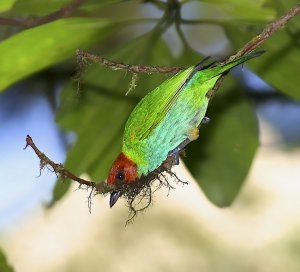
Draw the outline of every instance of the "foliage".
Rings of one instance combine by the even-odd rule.
[[[12,267],[11,268],[10,264],[8,264],[7,260],[3,252],[2,251],[1,249],[0,252],[0,271],[3,272],[12,272],[14,271]]]
[[[99,1],[89,0],[82,3],[70,18],[60,19],[30,28],[19,27],[15,32],[6,27],[5,38],[0,44],[1,55],[0,60],[0,86],[1,92],[16,82],[37,72],[62,63],[74,71],[74,64],[66,61],[74,59],[76,48],[90,49],[111,59],[133,64],[164,65],[178,66],[196,64],[202,57],[189,46],[190,41],[180,27],[185,24],[185,31],[190,32],[189,27],[195,23],[215,26],[218,31],[214,34],[209,30],[194,33],[203,37],[216,37],[221,45],[229,41],[233,52],[243,45],[282,10],[278,5],[278,1],[243,1],[231,0],[226,2],[222,1],[184,1],[181,8],[175,0],[164,1]],[[80,98],[75,91],[76,87],[71,77],[62,90],[60,109],[57,114],[57,120],[62,130],[76,132],[76,141],[69,151],[64,165],[78,175],[86,173],[94,180],[103,181],[113,160],[120,149],[122,133],[126,119],[139,99],[165,79],[163,75],[139,75],[137,88],[127,96],[125,96],[131,76],[121,71],[115,71],[93,64],[83,74],[83,83]],[[227,81],[220,90],[209,111],[209,116],[213,118],[210,124],[202,128],[200,140],[192,144],[188,149],[185,162],[209,199],[218,206],[228,206],[237,195],[250,168],[258,143],[257,123],[253,107],[241,87],[232,81]],[[267,55],[253,61],[250,65],[258,75],[279,91],[296,99],[300,99],[300,93],[297,82],[297,76],[300,59],[299,42],[295,36],[299,28],[299,21],[295,21],[284,30],[276,34],[263,46],[267,51]],[[2,16],[43,16],[63,7],[68,1],[55,1],[17,0],[0,3],[0,12],[8,12]],[[178,56],[174,52],[171,39],[164,33],[174,24],[183,48]],[[68,188],[68,183],[57,183],[54,192],[54,202],[62,197]],[[156,14],[163,14],[160,18],[145,13],[144,7]],[[223,32],[227,35],[225,40],[217,34]],[[188,17],[195,12],[197,17]],[[215,44],[207,44],[208,49]]]

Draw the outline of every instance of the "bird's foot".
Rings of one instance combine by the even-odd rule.
[[[210,118],[206,116],[202,119],[201,124],[208,124],[210,122]]]

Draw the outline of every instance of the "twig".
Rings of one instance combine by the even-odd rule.
[[[26,19],[22,20],[6,18],[0,18],[0,25],[13,26],[25,28],[30,28],[44,24],[69,16],[85,1],[83,0],[74,0],[70,2],[70,3],[63,6],[58,10],[44,16],[39,17],[34,19]]]
[[[235,54],[231,56],[224,61],[224,64],[237,59],[245,54],[253,52],[255,50],[273,34],[284,26],[286,23],[300,12],[300,3],[298,3],[295,7],[291,8],[287,13],[279,18],[273,22],[267,25],[260,34],[256,36],[252,39],[246,44]],[[222,83],[225,77],[224,73],[218,80],[214,87],[211,91],[209,95],[211,99],[212,98],[218,90]]]
[[[286,14],[282,16],[278,19],[271,23],[266,26],[260,34],[256,36],[251,40],[236,53],[229,58],[229,61],[236,59],[244,55],[253,51],[259,47],[260,47],[262,43],[266,40],[274,33],[283,27],[286,23],[300,12],[300,3],[298,3],[295,7],[291,8]]]
[[[127,92],[125,93],[125,97],[126,96],[132,91],[136,88],[138,79],[138,74],[134,73],[132,73],[132,78],[129,84]]]
[[[40,170],[42,170],[42,168],[46,166],[50,166],[56,174],[57,174],[63,179],[70,179],[76,181],[81,185],[85,185],[96,189],[98,193],[100,193],[104,194],[109,192],[113,189],[112,188],[104,182],[97,184],[95,182],[86,180],[78,177],[66,169],[65,169],[63,165],[54,162],[50,159],[43,153],[40,151],[34,143],[32,139],[29,135],[27,135],[26,140],[26,145],[24,149],[25,149],[29,146],[31,147],[39,158],[40,160]]]
[[[88,60],[93,62],[102,64],[114,70],[125,70],[127,71],[135,74],[140,73],[150,74],[154,73],[171,74],[175,74],[183,70],[185,68],[180,67],[158,66],[137,65],[125,64],[121,62],[117,62],[112,60],[110,60],[101,56],[98,56],[78,49],[76,52],[77,58],[79,64],[86,63]]]

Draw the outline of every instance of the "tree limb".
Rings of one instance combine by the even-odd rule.
[[[25,149],[29,146],[32,148],[40,160],[40,170],[41,170],[46,166],[50,166],[55,173],[59,175],[62,179],[70,179],[76,181],[81,185],[85,185],[94,188],[100,193],[104,194],[109,192],[113,190],[112,189],[107,183],[103,182],[102,182],[98,184],[96,182],[83,179],[78,177],[66,169],[65,169],[63,165],[54,162],[50,159],[43,153],[40,151],[34,143],[32,139],[29,135],[27,135],[26,140],[26,145],[24,149]]]
[[[93,62],[102,64],[112,69],[113,70],[124,70],[135,74],[139,73],[150,74],[154,73],[171,74],[175,74],[183,70],[185,68],[181,67],[157,66],[150,66],[138,64],[138,65],[125,64],[121,62],[117,62],[103,57],[86,52],[82,50],[78,49],[76,52],[77,60],[79,64],[86,63],[87,61],[91,61]]]

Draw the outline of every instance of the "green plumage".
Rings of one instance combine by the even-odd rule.
[[[147,174],[160,166],[163,161],[167,158],[168,154],[188,138],[191,138],[191,131],[199,126],[202,120],[205,116],[209,101],[207,94],[214,86],[221,75],[235,66],[261,54],[259,53],[252,53],[244,56],[236,60],[224,65],[211,65],[207,66],[202,69],[197,65],[189,68],[168,79],[144,97],[137,105],[131,114],[126,124],[124,134],[122,151],[125,155],[136,163],[139,176]]]

